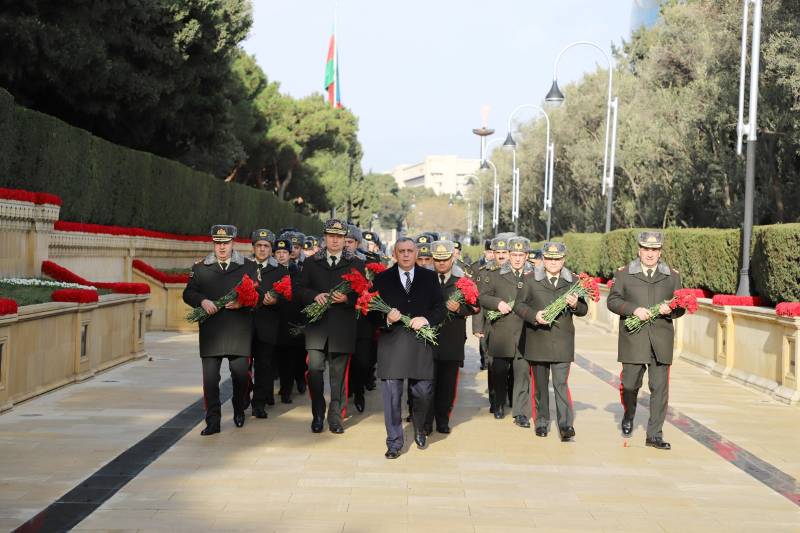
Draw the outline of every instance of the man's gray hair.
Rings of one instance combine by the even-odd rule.
[[[396,251],[397,245],[403,242],[411,242],[415,247],[416,249],[416,244],[414,240],[410,237],[406,236],[400,236],[395,242],[393,246],[393,252]]]

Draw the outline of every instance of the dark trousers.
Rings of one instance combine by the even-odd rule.
[[[221,407],[219,383],[220,379],[220,372],[222,361],[225,356],[218,357],[201,357],[202,369],[204,402],[206,413],[206,425],[219,425],[221,420]],[[235,413],[242,413],[246,409],[249,383],[248,368],[249,364],[247,356],[227,356],[231,375],[233,388],[232,405]]]
[[[663,437],[663,426],[668,408],[669,384],[669,374],[671,365],[658,362],[655,357],[651,355],[651,364],[644,364],[622,363],[621,386],[626,418],[633,420],[636,408],[636,400],[638,392],[642,385],[645,369],[648,374],[648,385],[651,393],[650,402],[650,415],[647,427],[647,438]]]
[[[345,376],[350,358],[349,354],[316,350],[308,350],[308,370],[307,374],[308,388],[312,403],[312,415],[316,418],[324,418],[326,411],[326,405],[324,395],[324,373],[326,360],[328,364],[330,392],[330,407],[327,412],[329,426],[341,425],[343,419],[346,415],[346,409],[347,397]]]
[[[358,339],[356,342],[356,348],[350,363],[350,371],[348,375],[349,381],[349,393],[363,396],[371,368],[371,358],[374,345],[372,338],[367,339]]]
[[[511,357],[501,357],[493,356],[490,370],[491,380],[491,385],[494,392],[494,397],[495,407],[504,406],[510,390],[509,383],[509,373],[513,360]]]
[[[529,362],[518,354],[513,360],[511,373],[513,378],[512,395],[512,415],[530,417],[531,415],[531,377]]]
[[[534,407],[534,423],[536,428],[548,428],[550,419],[549,398],[549,378],[552,373],[554,394],[558,427],[563,429],[574,424],[574,410],[568,383],[568,379],[571,363],[567,362],[530,362],[534,380],[533,385]]]
[[[430,430],[435,419],[437,428],[441,428],[449,426],[449,419],[456,400],[459,371],[462,363],[459,361],[442,361],[436,360],[434,369],[433,400],[429,409],[428,409],[425,421],[425,429]]]
[[[258,340],[254,339],[252,344],[253,356],[252,360],[253,380],[253,385],[252,406],[263,408],[267,402],[274,403],[274,366],[275,346]]]
[[[276,350],[277,353],[275,358],[278,362],[278,368],[280,383],[279,393],[283,396],[291,396],[293,387],[297,383],[302,383],[305,378],[306,366],[306,354],[304,346],[292,345],[279,345]]]
[[[382,391],[385,423],[387,434],[386,444],[388,449],[394,451],[400,451],[404,445],[401,408],[403,392],[403,379],[382,379]],[[423,431],[424,419],[429,409],[432,393],[432,380],[426,380],[408,379],[413,407],[412,418],[415,432]]]

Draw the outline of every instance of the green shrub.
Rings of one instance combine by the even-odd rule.
[[[553,239],[562,242],[567,246],[566,265],[570,270],[577,272],[585,272],[591,275],[600,275],[600,249],[602,245],[603,234],[599,233],[567,233],[561,238]]]
[[[320,235],[322,226],[318,219],[301,215],[288,203],[280,201],[274,194],[235,183],[228,183],[171,160],[116,145],[47,115],[17,106],[9,93],[0,88],[0,187],[20,188],[57,194],[62,198],[61,220],[136,227],[183,234],[205,234],[214,223],[228,223],[236,225],[243,236],[260,227],[267,227],[276,231],[282,227],[295,226],[306,233]]]
[[[754,228],[753,238],[754,244],[750,270],[754,285],[760,295],[773,303],[784,301],[800,301],[800,223],[763,226]]]

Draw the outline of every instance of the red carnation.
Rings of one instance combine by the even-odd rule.
[[[349,285],[349,290],[360,294],[369,289],[370,285],[369,281],[365,278],[363,274],[354,268],[350,272],[342,276],[342,279],[346,281]]]
[[[289,275],[284,275],[280,280],[272,284],[272,289],[268,292],[274,297],[281,296],[287,301],[292,301],[293,294],[291,282],[291,279]]]
[[[370,304],[373,298],[379,295],[377,291],[373,292],[365,291],[360,294],[355,305],[355,309],[363,315],[366,316],[370,310]]]
[[[167,274],[138,259],[134,259],[132,262],[132,267],[163,283],[188,283],[189,278],[189,274]]]
[[[237,295],[237,300],[241,305],[243,307],[252,307],[256,306],[259,300],[259,296],[256,290],[257,285],[253,281],[246,273],[239,284],[235,288]]]
[[[466,277],[462,277],[456,282],[455,287],[460,292],[465,304],[474,306],[477,302],[479,292],[475,283],[470,279]]]
[[[615,284],[615,279],[611,279],[606,282],[606,286],[610,289],[613,288],[614,282]]]
[[[765,303],[761,297],[757,296],[742,296],[721,294],[713,295],[712,304],[716,305],[747,306],[763,306]]]
[[[800,302],[782,302],[777,304],[775,311],[777,315],[781,316],[792,317],[796,317],[800,316]]]
[[[97,302],[99,299],[97,290],[79,289],[59,289],[51,292],[51,297],[52,301],[61,302],[88,303]]]
[[[16,301],[12,299],[0,298],[0,316],[5,315],[14,314],[18,312],[18,305]]]

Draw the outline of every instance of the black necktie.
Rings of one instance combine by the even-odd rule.
[[[440,282],[440,284],[443,288],[445,284],[445,275],[443,274],[439,274]]]
[[[404,288],[407,294],[408,292],[409,294],[410,290],[412,281],[411,282],[410,272],[405,272],[405,277]]]
[[[555,287],[556,287],[558,279],[558,277],[551,277],[550,280],[551,284]]]
[[[227,271],[228,263],[226,262],[221,262],[220,265],[223,271]]]
[[[335,256],[331,256],[331,268],[335,268],[337,260],[337,257]]]
[[[521,271],[517,271],[519,270],[515,271],[515,275],[517,279],[520,279],[521,277]]]
[[[653,275],[653,269],[648,269],[647,272],[647,277],[651,279],[652,279]]]
[[[258,267],[258,271],[261,271],[264,267],[264,265],[260,263],[259,262],[257,269]]]

